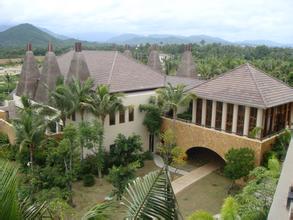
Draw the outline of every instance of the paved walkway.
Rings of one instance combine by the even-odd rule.
[[[172,185],[174,193],[176,194],[197,181],[211,173],[219,168],[220,168],[220,164],[215,162],[211,162],[209,163],[204,165],[180,177],[172,182]]]
[[[156,165],[157,166],[161,168],[163,168],[164,164],[162,157],[156,154],[154,154],[154,162]],[[182,175],[186,175],[190,173],[184,170],[178,169],[171,166],[169,166],[169,170],[170,172]]]

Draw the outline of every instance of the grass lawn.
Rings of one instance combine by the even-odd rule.
[[[179,208],[184,218],[185,218],[195,211],[198,210],[205,210],[215,214],[219,213],[221,207],[224,199],[228,196],[227,191],[231,183],[231,181],[216,171],[212,173],[200,180],[191,185],[185,189],[176,196],[179,204]]]
[[[96,204],[104,201],[105,197],[111,193],[112,189],[112,185],[104,178],[101,180],[97,178],[94,186],[90,187],[84,187],[82,181],[75,182],[73,185],[73,200],[75,205],[76,205],[73,211],[73,216],[71,216],[67,219],[79,219],[92,207]],[[158,169],[158,168],[153,161],[149,160],[150,161],[145,161],[145,164],[143,168],[138,169],[136,174],[141,177],[150,172]],[[110,218],[111,219],[122,220],[125,215],[125,207],[117,203]]]

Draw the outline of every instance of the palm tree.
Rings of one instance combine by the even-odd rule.
[[[75,100],[73,95],[69,89],[69,87],[63,84],[58,84],[60,85],[57,85],[55,90],[50,93],[50,101],[51,105],[58,109],[60,112],[60,117],[63,123],[64,128],[66,124],[66,118],[71,114],[72,114],[75,108]]]
[[[68,85],[72,95],[75,103],[75,110],[79,112],[81,116],[81,120],[84,121],[84,115],[85,111],[89,108],[88,100],[92,91],[94,84],[93,80],[89,78],[86,81],[82,82],[79,80],[75,79]]]
[[[4,81],[6,82],[7,88],[7,96],[9,94],[10,90],[10,86],[13,81],[11,74],[10,74],[6,72],[4,76]]]
[[[188,105],[192,99],[196,98],[197,97],[193,94],[186,91],[186,86],[181,84],[179,84],[175,86],[173,86],[169,83],[168,82],[168,86],[159,89],[155,92],[158,94],[158,98],[163,104],[163,108],[166,110],[171,110],[173,114],[173,128],[175,131],[175,125],[177,117],[178,108],[181,106],[183,107]]]
[[[27,97],[23,96],[21,99],[23,105],[23,109],[20,112],[20,117],[16,119],[15,119],[13,123],[16,130],[17,141],[18,141],[20,147],[20,151],[25,147],[29,147],[30,159],[30,165],[33,170],[33,158],[34,152],[36,147],[41,144],[41,143],[44,138],[44,136],[47,124],[45,119],[41,115],[36,113],[33,106],[30,101]]]
[[[101,120],[102,124],[102,128],[104,129],[105,119],[107,115],[115,112],[119,110],[123,109],[122,99],[123,95],[122,93],[110,93],[109,88],[108,86],[104,85],[99,85],[96,89],[95,93],[92,93],[88,98],[87,102],[89,105],[89,110],[97,117]],[[102,172],[104,161],[104,156],[103,139],[102,134],[103,136],[103,132],[100,132],[99,144],[98,155],[97,153],[98,158],[97,158],[99,162],[98,163],[99,178],[103,177],[102,176]]]
[[[105,202],[98,204],[93,207],[86,213],[85,214],[82,218],[82,220],[88,220],[92,219],[99,220],[105,220],[109,219],[109,215],[112,213],[113,209],[113,202],[109,201],[111,202]]]
[[[90,108],[89,108],[92,113],[101,120],[103,126],[104,128],[105,120],[106,116],[119,110],[123,109],[122,99],[124,95],[121,93],[110,93],[109,88],[107,85],[99,85],[96,89],[95,93],[94,93],[89,97],[88,102],[90,104]]]
[[[23,199],[25,200],[20,201],[18,197],[17,186],[17,169],[12,166],[7,162],[0,160],[0,186],[1,184],[0,192],[1,196],[0,197],[0,213],[1,219],[11,219],[15,220],[28,219],[40,219],[49,213],[47,213],[47,208],[46,203],[38,204],[32,204],[28,198]],[[50,216],[47,216],[48,219],[51,219]]]

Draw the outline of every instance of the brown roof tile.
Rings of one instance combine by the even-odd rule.
[[[263,108],[267,108],[290,102],[293,102],[293,89],[284,83],[272,77],[257,69],[249,64],[244,64],[226,73],[209,80],[202,84],[196,87],[191,90],[198,96],[203,98],[231,103]]]
[[[175,85],[181,84],[185,85],[187,90],[188,90],[195,87],[200,85],[201,84],[205,82],[205,80],[200,80],[193,77],[187,77],[171,76],[166,76],[166,82],[172,84],[170,85],[177,86]]]

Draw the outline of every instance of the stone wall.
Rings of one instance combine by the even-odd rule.
[[[5,135],[6,133],[9,139],[9,141],[11,144],[15,144],[16,140],[16,136],[15,131],[12,125],[6,121],[2,119],[0,119],[0,132],[4,133]]]
[[[176,121],[176,137],[177,145],[185,149],[185,151],[193,147],[204,147],[209,149],[215,152],[224,159],[225,154],[232,148],[236,148],[247,147],[252,149],[255,151],[256,161],[257,164],[260,164],[263,154],[270,149],[275,140],[275,136],[261,141],[259,140],[249,138],[212,129],[203,127],[190,123],[180,121]],[[172,120],[167,118],[163,118],[162,131],[166,130],[167,128],[171,128],[172,124]]]

